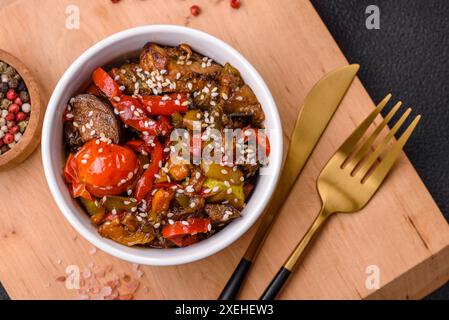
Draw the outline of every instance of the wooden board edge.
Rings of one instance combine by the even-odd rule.
[[[364,298],[367,300],[413,300],[422,299],[445,284],[449,279],[449,245],[448,245],[429,258],[416,265],[395,279],[386,284],[376,291]]]

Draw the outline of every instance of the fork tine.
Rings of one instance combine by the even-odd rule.
[[[368,172],[380,155],[381,153],[387,145],[389,141],[393,138],[394,135],[400,128],[410,114],[412,110],[411,108],[408,108],[387,135],[380,144],[376,147],[374,151],[369,157],[366,161],[364,161],[360,169],[356,171],[355,176],[362,180],[363,178]]]
[[[378,105],[372,112],[355,130],[347,139],[339,149],[335,155],[338,161],[342,164],[347,158],[355,147],[357,143],[365,133],[379,113],[381,112],[393,95],[388,94]]]
[[[390,121],[402,105],[402,102],[398,102],[383,120],[379,126],[377,126],[375,130],[364,143],[354,156],[344,166],[344,168],[352,172],[359,162],[365,157],[368,152],[370,147],[373,143],[380,133]]]
[[[368,178],[364,183],[373,183],[373,187],[378,188],[387,175],[399,156],[401,151],[413,132],[422,117],[418,114],[397,142],[388,153],[381,162],[378,166]]]

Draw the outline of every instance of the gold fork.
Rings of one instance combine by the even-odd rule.
[[[270,300],[275,298],[304,253],[306,249],[321,228],[331,215],[335,213],[353,213],[363,208],[377,191],[399,156],[401,151],[417,125],[421,117],[417,115],[401,136],[384,155],[382,160],[378,161],[380,155],[386,150],[389,143],[411,113],[411,108],[407,109],[389,132],[371,152],[375,140],[400,108],[402,102],[398,102],[369,136],[363,144],[359,142],[373,122],[391,98],[391,94],[388,94],[375,109],[355,130],[332,157],[322,171],[317,181],[317,188],[322,201],[321,210],[313,223],[281,268],[261,297],[260,300]]]

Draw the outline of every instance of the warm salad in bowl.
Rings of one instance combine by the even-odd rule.
[[[64,113],[64,138],[67,154],[63,175],[72,196],[80,201],[101,235],[127,246],[144,246],[156,248],[184,247],[205,239],[218,232],[240,215],[251,194],[258,177],[260,167],[267,162],[271,147],[263,125],[266,115],[252,90],[243,80],[238,70],[229,64],[221,65],[195,52],[187,44],[171,47],[148,43],[141,52],[139,57],[111,67],[99,67],[93,71],[91,83],[87,89],[71,98]],[[230,131],[232,135],[227,144],[222,142]]]

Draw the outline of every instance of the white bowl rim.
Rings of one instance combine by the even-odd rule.
[[[156,25],[146,25],[123,30],[109,36],[90,47],[75,60],[64,73],[58,82],[48,103],[42,131],[42,159],[46,179],[51,192],[60,210],[75,230],[93,245],[111,255],[127,261],[139,264],[160,266],[179,265],[199,260],[217,253],[230,245],[244,234],[257,220],[266,206],[277,184],[282,163],[283,148],[282,127],[276,104],[268,87],[263,79],[250,62],[235,49],[223,41],[207,33],[194,29],[175,25],[160,24]],[[183,248],[171,249],[177,251],[176,255],[172,255],[165,258],[144,256],[123,251],[111,245],[108,239],[101,241],[77,218],[78,212],[73,212],[64,201],[62,193],[57,184],[55,177],[62,174],[55,171],[51,164],[51,152],[50,137],[52,133],[52,115],[60,105],[59,97],[60,93],[77,71],[81,67],[96,53],[129,37],[138,36],[142,34],[150,34],[160,32],[182,34],[203,38],[217,46],[223,48],[232,55],[246,65],[251,77],[257,81],[259,88],[267,98],[263,107],[273,110],[270,121],[274,130],[279,131],[275,136],[275,140],[271,137],[272,151],[270,157],[270,165],[276,173],[268,184],[264,184],[264,188],[266,197],[257,202],[254,209],[258,213],[252,215],[250,220],[246,218],[245,222],[235,226],[232,235],[221,242],[210,242],[207,250],[201,250],[191,251],[187,254],[183,252]],[[151,250],[164,250],[162,249],[147,249]]]

